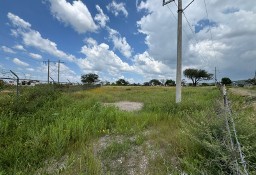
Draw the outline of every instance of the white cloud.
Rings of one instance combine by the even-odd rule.
[[[132,49],[131,47],[127,42],[125,37],[121,37],[120,33],[115,30],[108,27],[107,29],[109,33],[109,37],[112,41],[114,45],[114,49],[116,49],[120,51],[122,55],[123,55],[127,58],[131,57],[132,55]]]
[[[107,44],[103,43],[99,44],[94,40],[91,38],[89,38],[87,44],[82,47],[81,52],[82,53],[86,55],[86,58],[82,59],[78,59],[77,62],[78,66],[85,72],[93,72],[98,73],[103,76],[106,77],[106,76],[111,77],[118,77],[124,72],[129,72],[133,71],[133,67],[129,65],[129,64],[122,61],[113,51],[109,50],[109,46]]]
[[[15,52],[10,48],[5,46],[1,46],[1,48],[4,52],[9,53],[10,53],[14,54]]]
[[[38,54],[33,53],[29,53],[29,56],[35,59],[42,59],[42,56]]]
[[[29,64],[20,60],[21,59],[15,58],[13,59],[13,63],[15,63],[17,65],[22,66],[26,66],[24,67],[29,66]]]
[[[115,1],[111,1],[113,2],[107,5],[107,9],[112,12],[115,16],[117,16],[121,13],[124,13],[122,14],[126,17],[128,16],[128,12],[125,7],[125,3],[116,3]]]
[[[66,53],[62,51],[57,48],[57,44],[53,42],[48,39],[43,38],[39,32],[27,27],[31,25],[24,26],[26,27],[24,28],[23,29],[24,25],[20,25],[19,21],[23,21],[26,23],[28,22],[26,22],[19,17],[15,15],[11,15],[12,19],[8,16],[11,21],[13,25],[17,27],[16,32],[18,37],[20,35],[23,41],[26,46],[31,46],[36,48],[42,51],[44,51],[50,54],[59,58],[64,58],[70,61],[72,61],[76,58],[72,55],[66,54]]]
[[[31,24],[30,24],[17,16],[9,12],[7,15],[10,20],[13,21],[13,24],[18,27],[21,27],[26,29],[31,27]]]
[[[30,68],[26,68],[27,71],[34,72],[35,70],[36,69]]]
[[[161,62],[156,60],[147,53],[149,52],[143,52],[145,53],[135,55],[134,58],[134,66],[136,71],[140,74],[141,74],[148,79],[157,78],[166,78],[174,75],[170,68],[166,65]]]
[[[22,45],[16,45],[14,46],[13,47],[13,48],[18,50],[25,51],[26,51]]]
[[[195,42],[194,36],[188,27],[186,20],[183,23],[183,51],[183,68],[193,67],[203,69],[213,73],[215,65],[222,72],[222,76],[229,76],[233,79],[239,79],[248,78],[255,70],[256,60],[253,53],[247,51],[255,50],[256,28],[255,17],[256,19],[256,3],[251,3],[241,0],[237,0],[236,3],[231,5],[229,1],[214,0],[216,1],[206,1],[208,9],[209,19],[216,24],[211,29],[213,39],[211,42],[210,37],[209,26],[205,25],[202,25],[202,29],[196,34],[197,42]],[[145,42],[148,47],[147,51],[149,56],[175,70],[176,68],[177,20],[173,18],[172,14],[166,5],[164,8],[159,0],[147,0],[145,1],[141,1],[137,7],[137,10],[145,10],[146,14],[137,22],[139,32],[145,35]],[[187,17],[192,27],[196,26],[199,21],[207,18],[203,1],[194,1],[185,12]],[[176,6],[172,3],[168,5],[173,12],[177,11]],[[237,9],[228,13],[224,13],[228,9]],[[190,2],[189,0],[184,0],[184,6]],[[176,17],[177,19],[177,13],[175,13]]]
[[[103,11],[98,4],[97,6],[96,4],[96,8],[99,13],[97,14],[96,15],[94,18],[100,25],[101,27],[105,27],[106,26],[106,22],[109,21],[109,17],[103,13]]]
[[[74,28],[74,30],[78,32],[79,33],[93,32],[97,30],[97,26],[94,22],[92,17],[87,7],[82,1],[78,0],[74,0],[72,4],[71,4],[65,0],[48,0],[51,4],[51,11],[54,17],[58,20]]]

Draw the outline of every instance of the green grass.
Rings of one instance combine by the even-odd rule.
[[[127,140],[121,143],[114,142],[101,152],[101,157],[107,157],[110,161],[137,146],[144,146],[150,141],[153,150],[161,153],[150,159],[147,172],[151,174],[165,174],[170,173],[177,174],[183,171],[192,174],[226,174],[231,172],[230,165],[231,156],[229,151],[226,147],[226,135],[223,117],[217,116],[219,105],[216,101],[220,98],[220,93],[215,87],[199,88],[183,88],[182,96],[183,100],[181,104],[175,104],[175,88],[159,87],[103,87],[86,91],[82,91],[71,93],[58,93],[50,87],[33,87],[23,91],[18,101],[14,94],[6,94],[0,97],[0,174],[34,174],[39,172],[42,174],[49,173],[46,168],[50,166],[49,160],[61,161],[63,157],[68,156],[65,169],[55,168],[56,172],[52,173],[71,174],[102,174],[100,158],[95,156],[93,144],[100,138],[107,135],[121,135],[125,137],[137,136],[134,142]],[[238,129],[245,152],[251,165],[250,169],[252,173],[255,160],[256,144],[253,140],[255,128],[255,118],[245,116],[252,115],[252,108],[246,110],[237,117]],[[142,111],[132,112],[121,111],[113,107],[106,107],[101,104],[104,102],[127,101],[144,102]],[[237,102],[242,103],[240,97],[234,97]],[[149,135],[142,135],[149,130]],[[248,131],[247,124],[250,126]]]

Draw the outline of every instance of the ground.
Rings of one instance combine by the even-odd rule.
[[[229,89],[231,93],[233,93],[237,95],[249,97],[251,100],[251,104],[256,112],[256,90],[245,88],[231,88]]]

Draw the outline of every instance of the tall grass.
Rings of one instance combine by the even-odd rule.
[[[162,87],[104,87],[90,90],[71,93],[58,93],[50,87],[35,87],[24,91],[18,101],[11,93],[0,99],[0,174],[52,174],[46,170],[51,159],[60,160],[68,154],[68,162],[65,171],[60,170],[62,174],[101,174],[101,164],[94,154],[92,143],[98,138],[107,135],[135,135],[144,131],[155,131],[141,141],[149,139],[156,149],[162,150],[162,154],[151,160],[148,172],[154,174],[179,173],[183,171],[193,174],[198,174],[202,173],[209,174],[217,173],[221,174],[230,172],[229,165],[230,157],[225,145],[225,135],[223,119],[215,114],[218,107],[215,100],[219,98],[219,92],[214,88],[183,88],[183,100],[181,104],[175,104],[175,89]],[[106,107],[101,103],[106,102],[126,101],[124,100],[143,102],[144,106],[141,111],[133,112],[121,111],[114,107]],[[130,144],[118,145],[113,143],[111,150],[116,150],[111,154],[106,150],[103,155],[114,158],[118,152],[129,149]],[[255,155],[251,154],[250,161],[255,160]],[[244,138],[249,133],[245,132]],[[254,151],[248,148],[248,152]]]

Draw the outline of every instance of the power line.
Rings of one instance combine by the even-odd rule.
[[[209,24],[209,28],[211,40],[212,44],[213,52],[215,60],[216,60],[216,54],[214,45],[213,40],[211,28],[209,17],[207,8],[206,1],[204,0],[205,9],[207,17]]]
[[[169,10],[172,14],[174,19],[177,21],[177,19],[175,15],[169,6],[169,4],[167,4],[167,6]],[[186,37],[189,41],[189,36],[186,30],[184,28],[182,29],[186,35]]]
[[[168,4],[167,5],[168,8],[172,14],[174,19],[177,20],[177,19],[173,12],[170,8]]]
[[[207,18],[210,24],[210,22],[207,8],[206,1],[204,0],[205,9],[207,17]],[[209,24],[209,29],[212,42],[213,40],[212,33],[210,25]]]

